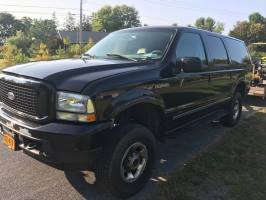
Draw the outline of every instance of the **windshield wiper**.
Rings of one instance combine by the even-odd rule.
[[[131,58],[118,54],[106,54],[107,56],[112,57],[116,57],[121,59],[128,60],[136,62],[138,62],[138,60],[133,58]]]
[[[88,57],[92,59],[96,58],[96,56],[94,55],[88,54],[90,53],[86,53],[82,55],[82,58],[84,58]]]

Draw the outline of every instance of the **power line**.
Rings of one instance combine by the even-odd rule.
[[[9,10],[5,10],[5,12],[16,13],[28,14],[39,15],[43,15],[48,16],[46,15],[51,15],[54,13],[42,12],[26,11],[21,11],[13,10],[15,11]],[[51,7],[35,6],[28,6],[16,5],[0,4],[0,6],[2,5],[16,7],[24,7],[37,8],[41,8],[58,9],[69,9],[71,8],[55,7]],[[162,21],[173,22],[173,20],[164,18],[160,18],[151,16],[143,15],[142,17],[146,18],[155,19]],[[56,15],[61,16],[67,16],[67,14],[65,13],[60,13],[56,12]],[[72,13],[70,14],[78,16],[80,14],[78,13]],[[98,3],[96,4],[103,5],[105,4]]]
[[[68,10],[81,10],[77,8],[73,8],[59,7],[43,6],[34,6],[28,5],[12,4],[0,4],[0,6],[18,7],[23,7],[34,8],[49,9],[53,9]],[[158,18],[157,19],[164,21],[170,21],[170,19]],[[95,4],[102,5],[106,5],[101,3],[96,2],[92,2]],[[151,18],[155,19],[155,17],[152,17],[150,16],[145,18]],[[90,11],[92,10],[88,10],[82,9],[85,11]],[[32,13],[30,14],[36,14],[34,13],[30,12]],[[21,11],[17,11],[20,12],[21,14]],[[146,1],[150,2],[147,0],[146,0]],[[46,12],[45,14],[47,14]]]
[[[159,1],[153,0],[142,0],[143,3],[143,1],[146,3],[150,3],[154,5],[157,4],[167,7],[172,8],[179,8],[188,9],[196,11],[210,10],[211,9],[203,8],[197,8],[189,6],[183,6],[177,5],[174,3],[186,2],[184,1],[167,1],[157,0]],[[81,10],[78,8],[60,7],[42,6],[20,5],[22,4],[0,4],[0,6],[17,7],[22,7],[35,8],[48,9],[52,9],[69,10]],[[217,10],[215,11],[226,13],[243,14],[247,15],[250,13],[238,12],[230,10],[216,8],[212,8],[212,10]],[[102,5],[102,6],[107,4],[105,4],[97,2],[92,2],[95,4]],[[85,11],[87,11],[91,12],[91,10],[82,9]],[[173,3],[170,3],[171,2]]]
[[[49,13],[47,12],[41,12],[27,11],[11,10],[6,10],[3,12],[14,13],[19,13],[26,14],[41,15],[46,15],[44,16],[51,15],[52,17],[53,12]],[[67,13],[57,13],[56,11],[56,15],[62,16],[66,16],[69,14]],[[77,16],[75,15],[80,15],[77,13],[71,13],[71,14]]]
[[[72,8],[62,7],[58,7],[42,6],[32,6],[28,5],[12,4],[0,4],[0,6],[15,7],[20,7],[31,8],[35,8],[48,9],[52,9],[67,10],[75,10],[79,11],[81,9],[77,8]],[[86,10],[82,9],[85,11],[92,11],[90,10]]]
[[[153,0],[142,0],[142,2],[153,4],[153,5],[158,4],[158,5],[173,8],[179,8],[192,10],[197,11],[208,10],[204,8],[197,8],[189,6],[190,7],[176,5],[173,0],[171,2],[173,3],[170,3],[170,0],[166,1],[158,0],[159,1]],[[79,8],[56,7],[48,6],[37,6],[14,4],[0,4],[0,6],[17,7],[33,8],[50,9],[69,10],[80,10]],[[16,13],[21,13],[37,15],[52,15],[52,13],[43,12],[39,12],[29,11],[28,12],[24,11],[6,11],[5,9],[5,12]],[[176,21],[174,19],[157,17],[151,16],[143,15],[140,17],[148,19],[153,19],[168,22],[172,23]],[[219,12],[230,13],[230,12],[236,14],[241,12],[237,12],[221,9],[212,9],[214,10],[218,10]],[[56,12],[56,15],[61,16],[66,16],[67,14],[60,13]],[[93,2],[93,4],[103,5],[107,5],[102,3],[97,2]],[[86,9],[82,9],[82,10],[92,12],[91,10]],[[77,13],[70,13],[74,15],[80,15]],[[178,1],[178,3],[183,2],[185,1],[180,0],[182,1]],[[240,13],[243,14],[247,14],[245,13]],[[123,0],[119,1],[122,2],[122,1]],[[172,17],[175,18],[177,17]]]

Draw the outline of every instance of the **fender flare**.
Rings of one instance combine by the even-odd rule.
[[[240,84],[244,84],[245,88],[247,88],[247,83],[248,85],[247,80],[244,79],[246,78],[241,77],[243,78],[238,79],[234,84],[232,88],[232,96],[233,96],[237,88]]]
[[[122,94],[115,98],[109,107],[105,112],[104,114],[106,118],[113,119],[119,114],[132,107],[137,105],[144,104],[148,104],[153,106],[159,109],[160,112],[164,113],[165,106],[164,103],[163,99],[158,95],[149,90],[141,89],[133,89],[135,90],[128,91]]]

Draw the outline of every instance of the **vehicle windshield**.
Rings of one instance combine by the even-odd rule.
[[[156,31],[152,30],[142,30],[134,31],[130,30],[132,31],[128,31],[116,32],[112,33],[98,43],[88,51],[85,55],[89,56],[92,58],[122,59],[126,59],[135,61],[146,60],[161,60],[164,55],[169,44],[174,34],[174,31],[167,30],[160,30]]]

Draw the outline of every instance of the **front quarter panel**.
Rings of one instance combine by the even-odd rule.
[[[125,74],[114,77],[108,78],[108,80],[103,80],[99,82],[96,82],[88,87],[86,90],[86,94],[92,97],[96,109],[97,119],[100,121],[113,119],[117,114],[137,104],[146,103],[151,104],[163,110],[164,108],[164,103],[160,95],[160,87],[164,87],[165,83],[163,83],[160,77],[160,69],[158,68],[156,69],[146,70],[139,72],[130,73],[125,75]]]
[[[154,93],[153,91],[146,88],[138,87],[140,88],[135,88],[131,90],[127,91],[112,99],[112,101],[107,105],[105,110],[102,111],[102,116],[100,117],[107,119],[112,119],[120,113],[135,105],[140,104],[148,104],[153,105],[161,109],[162,111],[164,108],[164,103],[163,101],[158,94]]]

